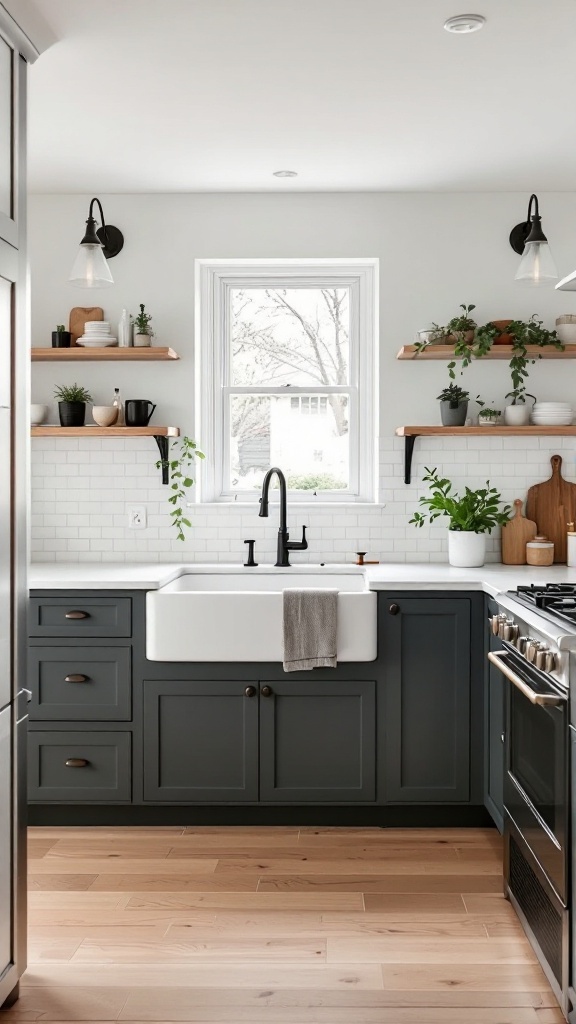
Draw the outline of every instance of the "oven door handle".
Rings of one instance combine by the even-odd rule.
[[[490,651],[487,657],[517,689],[534,705],[549,706],[558,706],[566,703],[566,698],[555,694],[542,694],[535,691],[517,674],[506,664],[505,659],[509,657],[508,652],[504,651],[497,653]]]

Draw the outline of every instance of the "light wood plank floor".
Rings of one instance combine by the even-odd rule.
[[[501,842],[496,832],[482,829],[406,830],[396,829],[164,827],[160,828],[31,828],[30,833],[30,962],[18,1004],[2,1015],[1,1022],[180,1022],[240,1024],[556,1024],[563,1019],[542,972],[509,904],[501,894]]]

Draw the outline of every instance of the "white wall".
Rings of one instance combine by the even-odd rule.
[[[158,402],[155,422],[176,424],[188,435],[194,432],[193,392],[194,258],[379,257],[381,269],[380,497],[387,507],[291,511],[291,523],[310,522],[310,551],[303,557],[337,559],[361,547],[386,560],[445,559],[444,529],[417,532],[406,524],[420,489],[416,486],[424,464],[439,464],[458,481],[479,482],[489,476],[507,498],[523,496],[528,485],[548,476],[548,458],[561,444],[499,437],[418,441],[413,487],[402,483],[402,442],[393,437],[397,424],[438,422],[437,393],[448,381],[446,363],[395,361],[398,347],[413,341],[414,331],[434,320],[441,323],[456,313],[460,302],[475,302],[478,321],[540,313],[550,328],[559,313],[576,312],[576,296],[523,286],[513,281],[518,259],[507,243],[510,228],[525,217],[527,194],[285,194],[101,195],[107,220],[121,228],[126,238],[124,250],[112,263],[115,287],[93,293],[72,288],[66,281],[87,214],[89,196],[31,196],[29,209],[32,282],[32,345],[48,344],[55,323],[66,322],[71,305],[103,304],[106,318],[115,323],[123,306],[135,311],[140,301],[153,313],[157,344],[171,344],[181,355],[179,363],[55,365],[36,363],[33,368],[33,401],[53,403],[54,384],[77,382],[89,387],[98,403],[107,403],[117,385],[125,398],[142,397]],[[272,553],[277,526],[273,518],[264,527],[253,509],[202,508],[192,513],[195,527],[185,545],[171,540],[165,498],[154,464],[157,454],[153,441],[37,441],[33,441],[33,541],[36,559],[237,559],[245,536],[257,536],[262,560]],[[539,195],[544,226],[562,275],[576,268],[576,193]],[[549,362],[532,367],[529,388],[542,399],[574,399],[576,361]],[[510,385],[505,362],[485,361],[469,369],[463,381],[470,392],[500,405]],[[125,529],[125,504],[144,500],[150,514],[150,529],[139,533]],[[575,444],[564,441],[565,475],[573,478]]]

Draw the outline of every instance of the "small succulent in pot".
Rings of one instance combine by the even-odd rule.
[[[70,347],[71,343],[71,332],[65,330],[65,325],[57,325],[56,330],[52,332],[52,348],[59,348]]]
[[[60,425],[63,427],[84,427],[86,411],[86,404],[92,401],[92,397],[86,389],[76,384],[68,386],[58,386],[53,393],[58,402]]]
[[[136,316],[131,318],[131,323],[134,328],[134,347],[147,347],[151,344],[150,339],[154,334],[153,329],[149,326],[153,316],[145,312],[145,305],[140,303],[140,311]]]
[[[444,426],[462,426],[465,424],[470,396],[469,393],[457,385],[452,383],[441,392],[437,397],[440,402],[441,421]]]
[[[494,426],[498,424],[501,416],[501,410],[494,408],[484,406],[478,414],[478,424],[481,426]]]

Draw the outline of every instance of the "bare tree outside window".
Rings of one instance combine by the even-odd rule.
[[[253,392],[230,395],[231,457],[231,487],[258,487],[264,471],[276,457],[286,467],[290,486],[303,490],[327,489],[346,490],[349,486],[349,395],[332,392],[322,395],[317,389],[349,385],[349,288],[294,287],[290,288],[231,288],[230,383],[232,387],[249,387]],[[292,387],[305,388],[312,401],[295,404],[288,399]],[[286,396],[257,393],[265,387],[286,388]],[[322,410],[328,413],[312,425],[308,414]]]

